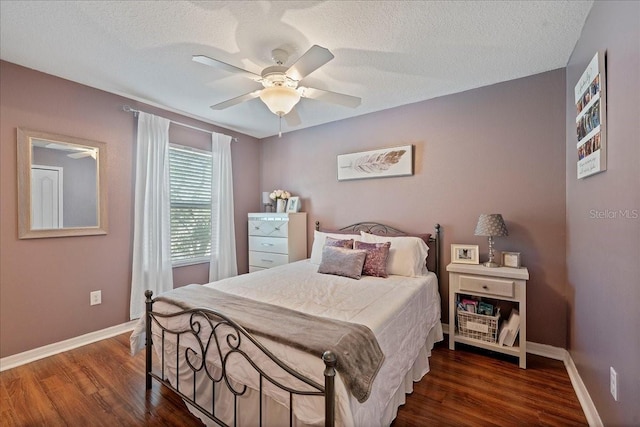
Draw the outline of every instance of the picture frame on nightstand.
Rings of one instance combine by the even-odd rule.
[[[504,251],[501,253],[502,261],[502,266],[504,267],[517,268],[521,268],[521,254],[518,252],[508,252]]]
[[[451,262],[461,264],[479,264],[479,245],[451,244]]]

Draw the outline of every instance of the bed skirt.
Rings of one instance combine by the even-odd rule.
[[[437,322],[428,334],[425,344],[420,351],[411,368],[405,375],[404,379],[385,407],[381,421],[380,427],[389,426],[396,417],[399,407],[406,403],[406,395],[413,393],[413,384],[420,381],[430,370],[429,361],[434,344],[443,340],[443,331],[441,323]],[[283,420],[288,420],[289,413],[287,408],[274,400],[264,397],[263,402],[264,426],[281,426]],[[252,403],[244,402],[239,412],[238,427],[249,427],[255,426],[259,411],[257,399],[251,399],[251,393],[257,393],[251,389],[248,397]],[[196,408],[185,402],[190,412],[204,423],[207,427],[217,427],[218,425]],[[317,423],[305,423],[298,420],[294,414],[293,427],[315,427],[324,425],[324,418],[318,418]],[[217,398],[216,407],[233,407],[232,397],[222,395]],[[345,426],[342,421],[345,414],[339,414],[336,418],[336,426]],[[231,419],[232,412],[230,408],[227,414],[220,414],[223,418],[227,416]],[[359,426],[358,419],[353,420],[354,426]],[[357,419],[357,409],[355,413]]]

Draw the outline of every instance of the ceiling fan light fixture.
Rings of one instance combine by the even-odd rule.
[[[300,94],[294,88],[283,86],[274,86],[270,87],[264,88],[259,95],[261,100],[265,103],[271,112],[281,117],[289,113],[292,109],[300,100]]]

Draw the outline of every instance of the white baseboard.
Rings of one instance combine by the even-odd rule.
[[[527,353],[533,354],[555,360],[564,361],[568,353],[566,349],[543,344],[536,343],[527,341]]]
[[[0,359],[0,372],[31,362],[60,353],[79,347],[133,330],[137,320],[134,320],[129,322],[104,329],[66,340],[23,352],[21,353],[5,357]]]
[[[443,329],[443,333],[447,335],[449,334],[449,325],[444,323],[441,323],[442,329]]]
[[[590,427],[602,427],[603,423],[591,398],[586,387],[583,382],[569,352],[565,350],[566,355],[563,361],[567,370],[570,379],[579,401],[584,412]]]
[[[575,392],[587,419],[588,423],[590,427],[602,427],[603,425],[596,408],[579,374],[570,354],[566,349],[527,341],[527,353],[533,354],[555,360],[563,361]],[[445,334],[449,333],[449,325],[443,323],[442,327]]]

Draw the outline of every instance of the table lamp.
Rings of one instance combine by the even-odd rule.
[[[481,214],[478,220],[474,235],[479,236],[487,236],[489,244],[489,258],[487,262],[483,263],[484,266],[489,267],[499,267],[500,265],[494,262],[493,237],[502,236],[508,236],[508,231],[501,214]]]
[[[273,204],[273,203],[269,196],[271,194],[268,192],[262,192],[262,202],[264,206],[264,211],[267,212],[272,212]]]

